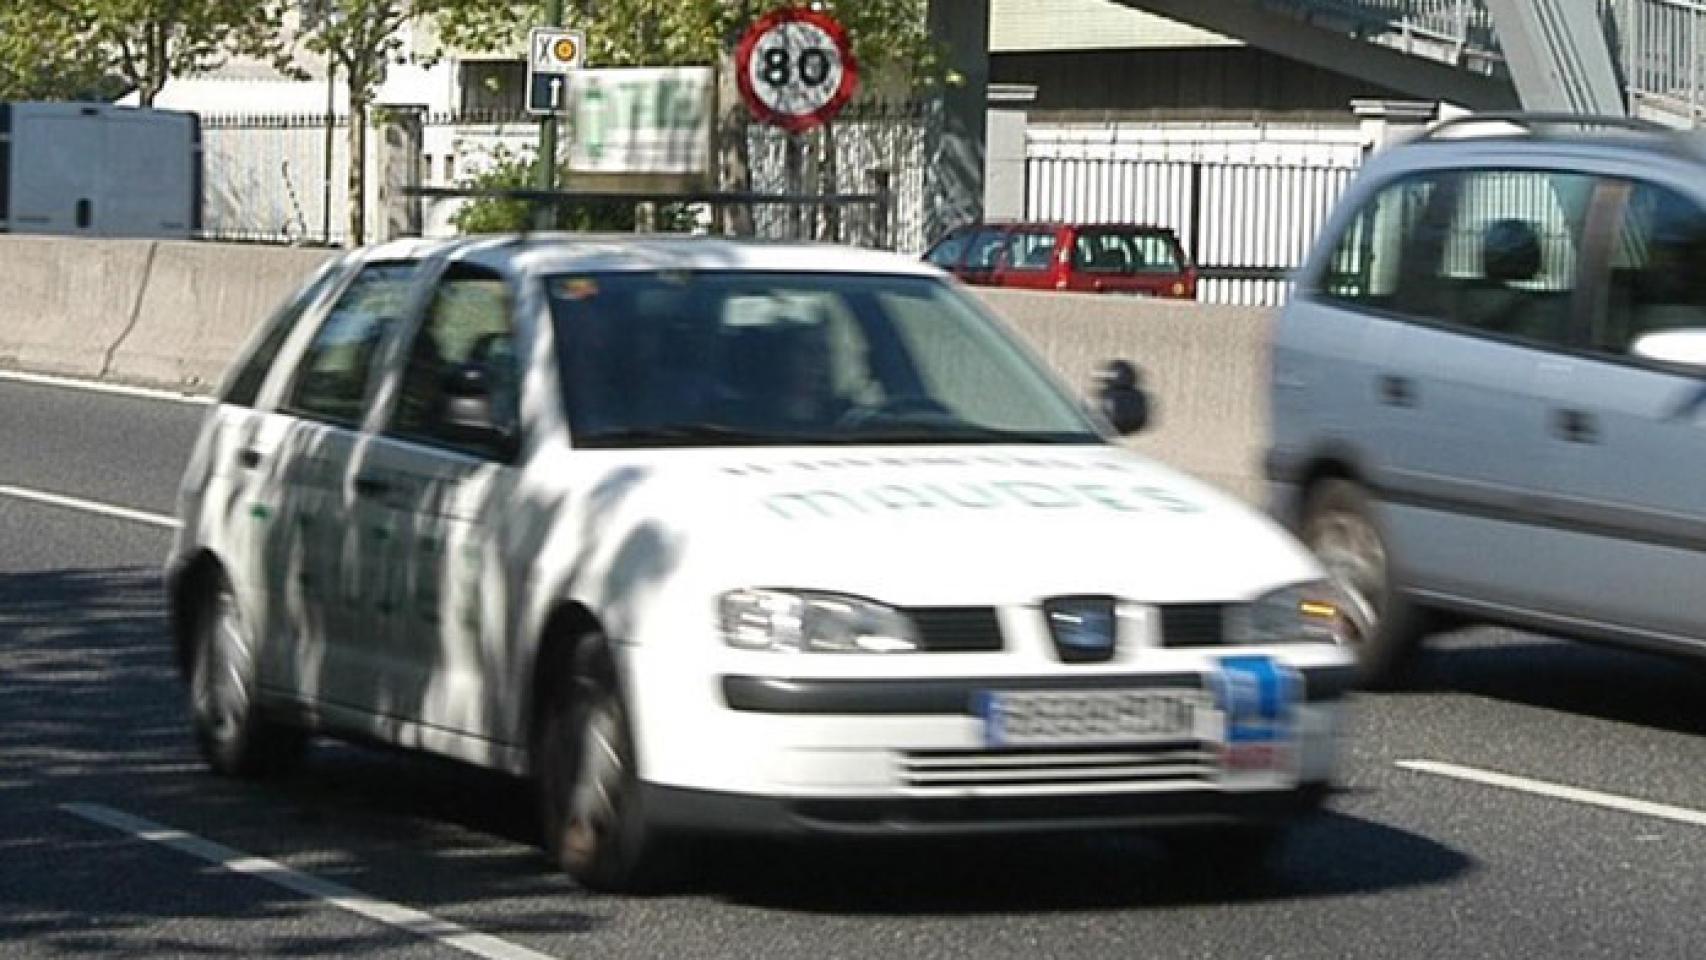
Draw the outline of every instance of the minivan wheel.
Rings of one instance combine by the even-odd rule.
[[[256,699],[256,644],[246,628],[237,599],[229,585],[220,580],[209,589],[196,618],[194,659],[188,680],[193,729],[199,750],[214,772],[230,776],[253,777],[284,772],[299,762],[307,742],[305,732],[270,721],[261,714]]]
[[[536,771],[543,845],[548,855],[584,887],[607,892],[637,892],[649,888],[657,879],[657,837],[642,809],[631,729],[610,653],[602,637],[589,634],[577,648],[570,677],[561,679],[545,703],[536,742]]]
[[[1356,645],[1360,682],[1366,687],[1387,687],[1401,682],[1426,630],[1426,613],[1405,596],[1393,575],[1387,543],[1366,491],[1351,482],[1329,478],[1308,491],[1301,537],[1354,605],[1363,628]]]

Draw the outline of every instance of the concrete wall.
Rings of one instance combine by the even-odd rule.
[[[199,392],[211,390],[249,334],[328,256],[326,252],[232,245],[0,236],[0,270],[6,293],[0,300],[0,366]],[[1143,370],[1154,403],[1151,427],[1129,444],[1250,500],[1260,498],[1259,464],[1266,430],[1266,355],[1268,312],[1260,308],[1223,307],[1119,297],[983,290],[977,292],[1074,386],[1087,392],[1096,369],[1115,357],[1131,360]]]
[[[1203,479],[1255,502],[1261,498],[1261,462],[1267,431],[1267,348],[1270,312],[1263,308],[1219,306],[1117,297],[980,289],[979,294],[1041,353],[1072,385],[1087,393],[1095,372],[1111,359],[1124,358],[1139,366],[1152,399],[1150,428],[1127,442],[1133,448],[1183,468]]]

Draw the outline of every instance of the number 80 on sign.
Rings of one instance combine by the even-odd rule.
[[[858,86],[858,70],[845,29],[829,15],[804,8],[785,8],[760,19],[745,34],[737,50],[736,71],[741,94],[752,113],[760,119],[798,134],[830,120],[852,97]]]

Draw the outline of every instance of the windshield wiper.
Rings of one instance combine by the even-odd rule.
[[[766,433],[760,433],[727,425],[710,422],[686,422],[680,423],[612,428],[578,436],[575,445],[585,447],[617,447],[651,445],[720,445],[772,444],[786,442],[788,438]]]

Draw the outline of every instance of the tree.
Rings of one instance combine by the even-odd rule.
[[[80,38],[79,22],[59,11],[46,8],[30,0],[7,0],[0,8],[0,100],[80,99],[92,96],[102,85],[106,64],[104,58],[88,56]]]
[[[277,50],[283,5],[276,0],[9,0],[0,16],[0,90],[16,85],[32,96],[75,95],[99,85],[102,77],[115,74],[136,91],[141,106],[151,106],[169,78],[217,69],[229,56],[240,53],[271,54]],[[23,63],[33,81],[6,83],[7,63]]]

